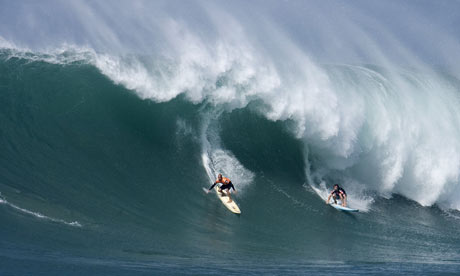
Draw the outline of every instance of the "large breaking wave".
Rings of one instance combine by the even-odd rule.
[[[2,38],[2,61],[15,57],[33,61],[42,61],[54,64],[64,64],[85,63],[93,65],[114,82],[134,91],[139,97],[157,102],[169,101],[181,95],[194,104],[208,103],[212,112],[203,110],[203,123],[201,127],[205,133],[211,121],[222,113],[245,107],[255,102],[253,111],[271,121],[286,121],[286,129],[302,142],[307,184],[317,187],[323,182],[339,181],[356,195],[374,194],[387,197],[394,193],[400,194],[425,206],[436,204],[446,208],[460,209],[460,201],[456,195],[460,190],[459,180],[460,162],[460,143],[457,138],[460,130],[459,95],[459,81],[449,74],[424,68],[420,70],[367,65],[321,64],[312,61],[297,50],[281,61],[261,53],[249,44],[237,45],[223,41],[206,44],[189,33],[174,35],[181,38],[179,55],[172,57],[157,55],[115,55],[98,52],[90,48],[65,45],[43,53],[22,49]],[[233,158],[221,151],[211,150],[207,140],[202,137],[203,151],[210,153],[206,158]],[[229,161],[237,166],[238,160]]]

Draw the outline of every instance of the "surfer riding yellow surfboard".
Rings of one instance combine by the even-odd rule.
[[[236,193],[238,192],[236,190],[230,179],[222,176],[222,174],[218,174],[218,178],[217,179],[214,183],[208,190],[208,192],[212,190],[216,184],[220,183],[223,185],[219,187],[218,186],[218,190],[223,196],[225,191],[228,198],[228,203],[231,203],[232,201],[230,194],[230,189],[233,189],[235,194]]]

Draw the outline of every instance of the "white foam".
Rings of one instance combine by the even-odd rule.
[[[7,41],[3,41],[0,35],[0,49],[8,50],[8,59],[13,58],[17,58],[27,60],[31,62],[40,61],[52,64],[58,64],[63,65],[76,63],[80,62],[94,64],[97,59],[98,54],[92,49],[88,47],[68,44],[65,43],[56,48],[44,49],[40,52],[36,52],[24,47],[19,47],[14,44]]]
[[[176,46],[175,52],[176,56],[172,59],[155,56],[143,56],[141,61],[135,56],[127,56],[123,57],[99,54],[93,63],[106,75],[116,83],[124,85],[129,89],[136,90],[140,97],[157,101],[168,101],[180,94],[185,94],[189,100],[195,103],[201,102],[206,99],[216,104],[225,103],[234,107],[244,107],[249,101],[250,96],[268,91],[279,85],[279,79],[272,64],[258,56],[255,50],[248,45],[235,44],[225,41],[217,41],[210,45],[204,43],[183,27],[174,24],[170,28],[174,42]],[[182,35],[174,36],[175,32]]]

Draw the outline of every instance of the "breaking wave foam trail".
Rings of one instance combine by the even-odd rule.
[[[222,149],[222,147],[218,131],[213,127],[216,127],[216,120],[219,116],[220,111],[213,111],[211,117],[217,116],[214,118],[209,117],[203,120],[203,123],[201,132],[202,158],[203,166],[208,176],[211,184],[213,183],[219,173],[231,177],[233,183],[238,183],[237,186],[238,191],[243,191],[253,181],[255,176],[254,173],[245,168],[229,150]]]
[[[0,204],[2,204],[14,209],[17,211],[33,216],[40,219],[46,220],[57,223],[60,223],[75,227],[82,227],[82,225],[77,221],[72,222],[68,222],[64,220],[50,217],[42,214],[38,212],[31,211],[20,207],[14,204],[9,202],[4,198],[0,197]]]
[[[268,119],[294,122],[290,128],[293,134],[304,142],[307,178],[312,186],[320,187],[322,182],[340,181],[347,188],[363,198],[372,193],[387,197],[394,193],[401,194],[426,206],[437,204],[443,208],[460,209],[460,199],[456,196],[460,191],[459,179],[460,163],[460,116],[459,81],[453,77],[430,70],[408,70],[392,67],[317,64],[295,46],[285,43],[281,52],[274,56],[264,55],[248,42],[229,40],[206,43],[176,25],[171,29],[180,34],[175,56],[108,55],[88,48],[64,46],[53,53],[40,54],[10,50],[10,56],[14,56],[53,63],[87,62],[95,66],[105,75],[115,82],[135,91],[142,98],[159,102],[168,101],[182,94],[193,103],[207,102],[212,106],[228,112],[236,108],[245,108],[250,102],[258,103],[256,110]],[[210,176],[215,174],[217,170],[251,179],[251,175],[242,167],[231,153],[208,143],[206,133],[203,143],[203,162]],[[238,168],[238,172],[229,172],[227,168]],[[13,46],[6,42],[2,42],[3,47]],[[240,33],[237,37],[244,38],[246,34]]]

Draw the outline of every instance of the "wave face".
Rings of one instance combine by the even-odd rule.
[[[316,273],[333,264],[351,272],[369,269],[357,263],[401,263],[400,267],[387,273],[426,271],[439,272],[458,271],[460,241],[456,234],[460,216],[460,140],[460,83],[456,66],[431,42],[421,49],[414,48],[424,34],[434,34],[454,56],[459,43],[451,37],[456,30],[439,18],[419,18],[430,4],[426,2],[407,16],[432,29],[409,24],[420,36],[398,40],[410,31],[378,18],[373,22],[363,11],[393,14],[397,6],[343,4],[345,15],[332,11],[333,21],[313,17],[338,4],[335,0],[309,6],[296,2],[286,6],[273,1],[262,7],[247,2],[244,11],[230,3],[143,3],[108,7],[79,0],[68,4],[49,2],[71,20],[71,24],[52,11],[19,4],[1,4],[30,19],[22,33],[15,32],[15,19],[0,11],[8,25],[0,25],[0,212],[2,237],[0,255],[14,263],[46,263],[41,273],[60,273],[56,259],[84,270],[93,268],[104,273],[157,273],[207,274],[223,268],[229,273]],[[235,197],[243,213],[239,218],[227,212],[214,195],[205,195],[201,188],[210,186],[219,172],[231,178],[239,192]],[[350,206],[362,210],[358,215],[348,216],[325,206],[324,200],[333,183],[339,183],[348,191]],[[58,32],[31,36],[31,31],[46,30],[58,22]],[[5,273],[28,273],[5,264]],[[427,267],[407,266],[405,262],[435,264]],[[379,35],[368,31],[363,25],[379,30]],[[346,51],[338,44],[349,43]],[[396,15],[395,22],[406,20]]]

